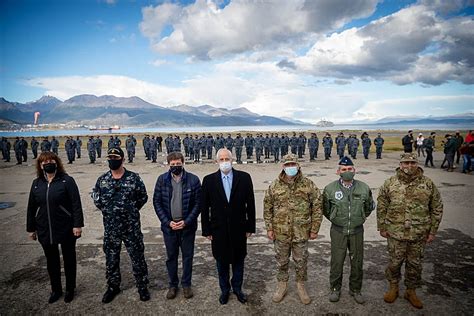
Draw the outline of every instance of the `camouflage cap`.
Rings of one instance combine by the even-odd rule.
[[[283,164],[292,163],[298,163],[298,159],[296,155],[292,154],[288,154],[284,156],[283,155],[282,160]]]
[[[400,162],[418,162],[418,157],[416,153],[405,153],[401,154]]]
[[[107,157],[115,156],[119,157],[124,158],[124,153],[120,147],[111,147],[107,152]]]

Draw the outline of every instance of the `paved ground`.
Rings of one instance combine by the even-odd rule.
[[[127,314],[278,314],[399,314],[472,315],[474,307],[474,222],[472,217],[474,197],[474,176],[457,173],[448,173],[439,169],[427,169],[426,174],[432,178],[440,189],[445,205],[445,213],[437,239],[426,249],[423,276],[424,284],[418,293],[426,305],[422,311],[415,310],[403,298],[390,305],[383,302],[383,292],[387,289],[383,273],[387,261],[386,242],[377,234],[374,213],[369,217],[365,227],[364,293],[368,299],[366,304],[358,306],[347,293],[347,268],[344,277],[344,285],[340,302],[335,304],[327,301],[330,247],[328,221],[324,221],[318,239],[310,242],[308,290],[313,302],[305,307],[299,302],[293,281],[285,300],[279,304],[271,303],[271,296],[276,284],[274,273],[274,255],[272,245],[266,238],[262,219],[264,191],[279,171],[280,164],[243,164],[235,167],[251,173],[254,183],[257,207],[257,234],[249,239],[249,255],[247,259],[244,288],[249,297],[249,302],[243,306],[232,296],[227,306],[220,306],[217,300],[219,292],[215,262],[211,255],[209,242],[201,237],[197,239],[193,278],[195,297],[189,300],[180,297],[171,301],[166,301],[167,277],[165,266],[165,251],[158,220],[153,210],[152,203],[148,202],[142,211],[142,224],[146,246],[146,259],[149,264],[152,300],[141,303],[134,287],[129,258],[124,250],[122,256],[122,292],[111,304],[103,305],[100,301],[105,288],[105,262],[102,246],[103,231],[101,217],[88,195],[98,176],[108,168],[104,159],[92,166],[83,157],[72,166],[66,165],[67,170],[78,182],[85,214],[86,227],[77,247],[78,259],[78,285],[76,299],[68,305],[61,301],[48,305],[49,285],[45,259],[39,244],[28,240],[25,230],[25,218],[27,198],[35,169],[30,165],[15,166],[0,161],[0,202],[11,202],[10,207],[0,206],[0,315],[30,314],[50,314],[72,312],[79,314],[109,314],[120,312]],[[383,160],[359,159],[355,161],[359,173],[357,178],[367,182],[376,196],[378,189],[385,179],[392,175],[397,163],[398,154],[390,153]],[[310,177],[320,189],[336,178],[336,159],[325,161],[320,159],[315,163],[302,162],[303,172]],[[144,180],[151,200],[156,177],[167,169],[164,165],[145,162],[139,150],[137,162],[126,167],[140,173]],[[201,177],[217,169],[211,162],[198,165],[190,164],[185,168]],[[435,164],[439,166],[441,154],[435,153]]]

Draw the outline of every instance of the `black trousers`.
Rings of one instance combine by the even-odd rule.
[[[58,244],[42,244],[43,249],[47,260],[47,268],[51,284],[51,290],[54,292],[62,292],[61,273],[60,255],[59,252]],[[71,240],[61,243],[61,249],[63,258],[66,283],[66,291],[74,291],[76,284],[76,273],[77,269],[76,264],[76,253],[75,249],[76,239],[71,237]]]
[[[242,287],[244,274],[244,264],[245,258],[242,258],[231,264],[223,262],[219,260],[216,260],[217,267],[219,279],[219,285],[222,293],[229,293],[232,287],[233,292],[237,293],[242,291]],[[232,276],[230,279],[230,268],[232,265]]]
[[[426,149],[426,157],[425,166],[428,166],[428,163],[432,164],[431,165],[431,167],[434,167],[433,160],[433,154],[432,156],[433,151],[430,149]]]

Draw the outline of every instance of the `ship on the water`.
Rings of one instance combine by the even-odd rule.
[[[119,130],[120,128],[120,126],[116,125],[112,126],[101,126],[97,127],[95,126],[91,126],[90,125],[89,130],[93,131],[94,130],[109,130],[107,131],[115,130]]]
[[[320,121],[316,123],[316,126],[321,127],[333,127],[334,125],[334,123],[325,119],[321,119]]]

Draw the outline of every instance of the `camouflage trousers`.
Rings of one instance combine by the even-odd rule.
[[[398,283],[401,278],[401,267],[404,261],[405,263],[405,278],[404,283],[407,288],[414,289],[420,286],[422,270],[422,262],[425,245],[425,240],[417,241],[402,241],[391,238],[386,239],[388,243],[389,263],[385,271],[385,275],[388,281],[394,283]]]
[[[308,248],[308,241],[301,242],[297,242],[276,240],[274,242],[275,256],[277,263],[277,280],[280,281],[287,282],[289,278],[288,267],[289,269],[289,260],[291,254],[295,265],[296,281],[307,281],[307,270]]]
[[[141,289],[146,287],[149,282],[147,266],[144,255],[144,249],[143,236],[140,230],[132,230],[134,231],[121,232],[105,233],[103,247],[106,258],[106,274],[107,282],[110,287],[118,288],[121,282],[120,263],[121,246],[123,241],[131,260],[133,272],[135,279],[137,288]]]

